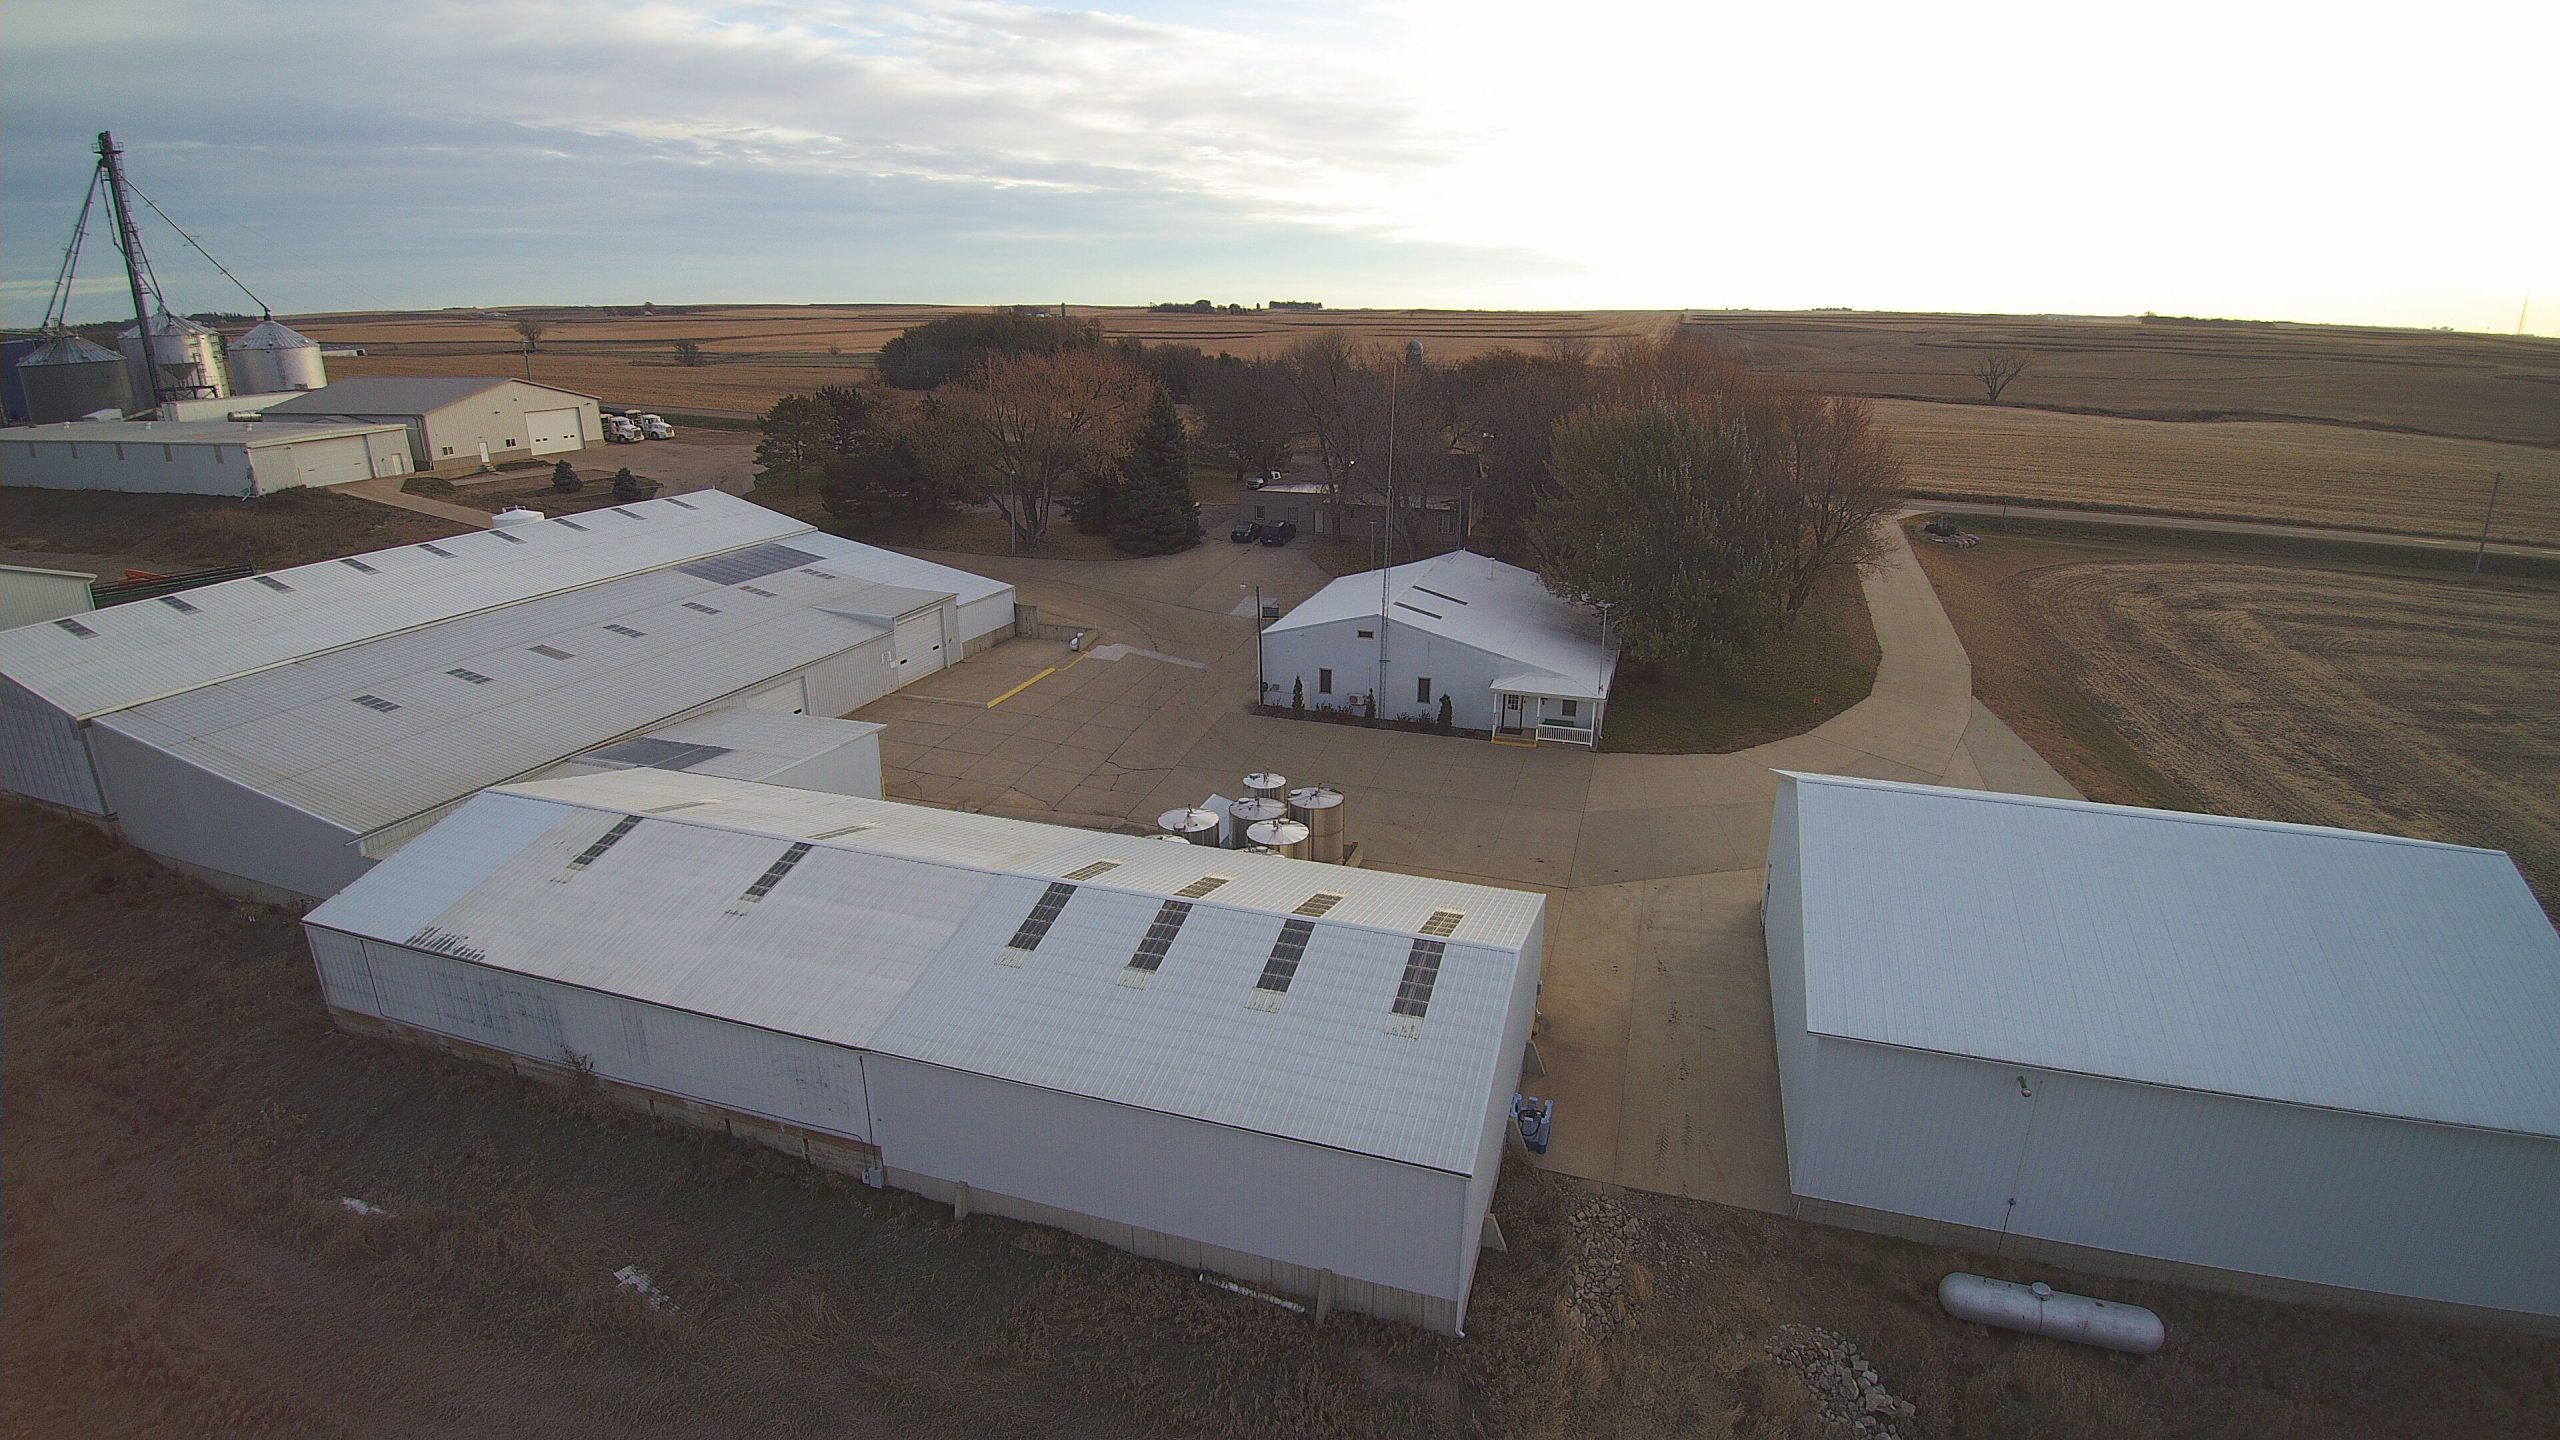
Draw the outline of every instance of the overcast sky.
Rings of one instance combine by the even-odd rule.
[[[282,312],[551,302],[1321,300],[1333,306],[1798,308],[2191,314],[2513,330],[2529,294],[2532,332],[2560,335],[2560,3],[2062,4],[1631,4],[1456,0],[1306,5],[1136,0],[1099,11],[940,0],[909,4],[739,3],[9,0],[0,32],[0,308],[13,326],[40,318],[102,128],[127,144],[134,181]],[[246,302],[154,218],[145,233],[179,309],[246,309]],[[108,245],[91,245],[74,318],[105,318],[125,303]]]

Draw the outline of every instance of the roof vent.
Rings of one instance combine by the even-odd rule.
[[[340,558],[340,563],[363,574],[372,575],[381,573],[376,568],[357,558],[351,557]]]
[[[164,596],[159,598],[161,603],[183,614],[200,614],[199,608],[178,596]]]
[[[293,587],[271,576],[265,575],[251,577],[261,586],[280,593],[292,593]]]
[[[546,644],[538,644],[528,648],[534,653],[558,660],[565,660],[573,657],[571,652],[564,651]]]
[[[352,697],[352,702],[378,712],[389,713],[402,708],[399,704],[373,695],[368,694]]]
[[[631,627],[619,624],[607,624],[602,627],[608,631],[631,638],[645,638],[645,633]]]
[[[682,602],[684,608],[701,613],[713,615],[721,613],[718,608],[696,601]]]
[[[447,671],[448,675],[475,685],[483,685],[491,683],[493,678],[467,668],[454,668]]]

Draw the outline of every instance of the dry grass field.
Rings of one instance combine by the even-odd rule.
[[[2004,396],[2005,404],[2158,419],[2293,418],[2548,446],[2560,445],[2560,340],[2350,327],[2088,317],[1985,317],[1815,312],[1795,314],[1689,312],[1684,321],[1753,367],[1802,376],[1833,390],[1884,397],[1980,402],[1984,390],[1965,370],[1986,349],[2016,347],[2030,352],[2031,364]]]
[[[1999,1262],[1670,1197],[1624,1194],[1516,1165],[1494,1201],[1511,1249],[1484,1259],[1464,1341],[1346,1317],[1324,1327],[1206,1287],[1188,1273],[1060,1235],[830,1178],[759,1149],[648,1123],[582,1094],[330,1028],[292,916],[220,897],[77,824],[8,804],[0,874],[10,928],[0,972],[0,1163],[7,1322],[0,1330],[0,1431],[13,1436],[885,1435],[908,1436],[1825,1436],[1803,1381],[1768,1353],[1782,1326],[1825,1326],[1857,1344],[1916,1414],[1910,1437],[2472,1437],[2531,1433],[2560,1406],[2560,1341],[2038,1271],[2056,1283],[2154,1305],[2170,1324],[2170,1349],[2145,1360],[1960,1325],[1938,1315],[1932,1289],[1943,1270]],[[646,1269],[675,1305],[654,1311],[611,1279],[626,1264]]]
[[[2498,498],[2493,538],[2533,544],[2560,545],[2560,449],[2295,422],[2160,422],[2013,408],[1887,400],[1875,402],[1879,418],[1902,445],[1913,494],[1927,497],[2035,501],[2099,508],[2315,524],[2469,539],[2479,536],[2494,472],[2507,476]]]
[[[254,499],[10,488],[0,511],[0,549],[76,555],[131,555],[171,568],[244,564],[263,569],[281,568],[458,534],[462,525],[354,497],[316,490],[290,490]]]
[[[2402,834],[2510,851],[2550,912],[2560,911],[2560,586],[2507,578],[2476,585],[2444,574],[2269,559],[2094,538],[1991,534],[1971,550],[1915,545],[1973,659],[1977,694],[2093,798]]]

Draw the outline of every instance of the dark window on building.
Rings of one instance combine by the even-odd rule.
[[[1570,719],[1578,716],[1578,701],[1573,699],[1563,699],[1561,703],[1561,713],[1564,718]]]
[[[1319,673],[1319,680],[1318,691],[1319,695],[1331,695],[1333,691],[1333,672],[1328,668],[1320,668]]]
[[[1427,705],[1432,701],[1432,683],[1429,677],[1419,677],[1417,681],[1417,702]]]

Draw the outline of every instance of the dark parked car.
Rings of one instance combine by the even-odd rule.
[[[1294,521],[1265,522],[1260,528],[1260,541],[1262,545],[1275,547],[1287,545],[1295,537],[1299,529]]]
[[[1241,520],[1233,527],[1230,533],[1231,541],[1235,543],[1250,543],[1262,537],[1262,527],[1256,522],[1249,520]]]

